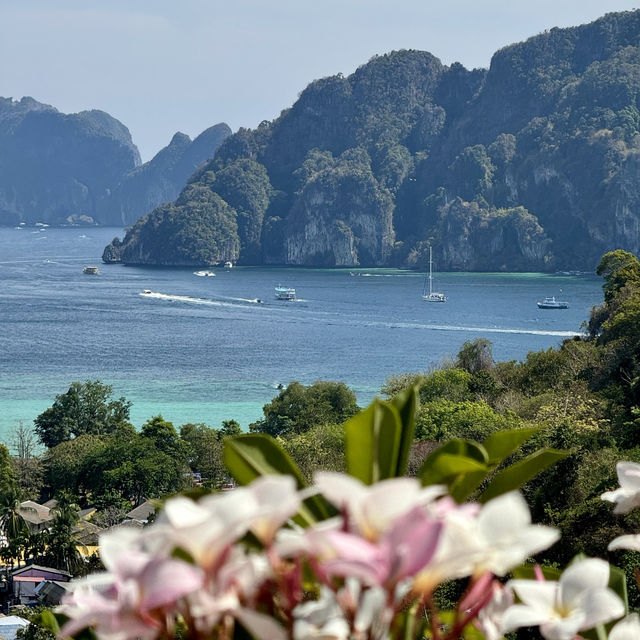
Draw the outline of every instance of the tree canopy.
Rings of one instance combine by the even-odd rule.
[[[66,393],[57,395],[52,406],[36,417],[34,421],[36,433],[44,445],[51,448],[67,440],[88,434],[101,435],[110,433],[119,425],[128,421],[131,404],[124,398],[112,399],[112,387],[96,381],[73,382]]]

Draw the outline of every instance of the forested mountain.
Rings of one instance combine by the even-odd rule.
[[[106,113],[95,110],[66,115],[27,96],[18,101],[0,98],[0,224],[16,224],[21,221],[32,222],[40,221],[57,224],[76,221],[92,222],[95,218],[97,201],[128,172],[140,164],[140,156],[126,127]]]
[[[13,225],[23,221],[28,223],[45,222],[56,225],[76,223],[118,225],[130,224],[162,202],[175,199],[194,170],[213,155],[221,143],[231,132],[227,124],[218,124],[208,129],[194,140],[181,133],[176,134],[169,145],[148,162],[140,166],[140,156],[127,128],[109,114],[95,110],[66,115],[28,96],[18,101],[0,97],[0,225]]]
[[[496,52],[488,69],[468,70],[458,63],[447,67],[431,54],[418,51],[398,51],[375,57],[346,78],[339,75],[312,82],[290,109],[254,130],[243,129],[226,139],[213,160],[196,173],[173,205],[164,205],[136,223],[123,240],[106,247],[104,260],[139,264],[202,264],[232,259],[247,264],[287,264],[325,266],[393,266],[424,267],[426,246],[431,242],[439,269],[484,270],[592,269],[603,252],[620,247],[638,254],[640,250],[640,109],[640,11],[609,14],[589,25],[565,29],[556,28]]]

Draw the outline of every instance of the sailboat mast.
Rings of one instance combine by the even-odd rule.
[[[432,291],[432,249],[430,245],[429,250],[429,294],[431,297]]]

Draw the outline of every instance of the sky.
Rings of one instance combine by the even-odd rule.
[[[468,68],[488,67],[494,51],[556,26],[573,26],[594,20],[610,11],[630,10],[640,5],[638,0],[333,0],[0,0],[0,96],[18,98],[28,95],[68,113],[94,108],[106,111],[126,124],[145,161],[166,145],[177,130],[193,137],[216,123],[225,122],[233,129],[257,126],[262,120],[271,120],[293,104],[299,94],[311,80],[339,73],[348,75],[374,55],[398,49],[428,50],[445,64],[460,62]]]

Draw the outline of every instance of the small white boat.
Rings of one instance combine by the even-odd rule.
[[[425,279],[423,289],[422,300],[430,302],[446,302],[447,298],[445,294],[441,292],[437,292],[433,291],[432,280],[433,282],[432,269],[432,249],[430,245],[429,250],[429,263],[428,286],[428,293],[427,290],[427,279]]]
[[[292,301],[296,301],[296,292],[295,288],[286,287],[281,285],[275,286],[275,297],[279,300]]]
[[[88,266],[83,267],[82,272],[87,275],[97,275],[99,274],[99,270],[97,266],[92,265],[88,265]]]
[[[142,292],[143,295],[148,295],[152,293],[152,291],[148,289],[144,289]]]
[[[556,297],[545,297],[543,301],[538,301],[537,305],[539,309],[566,309],[569,307],[568,302],[564,301],[559,301],[554,298]]]
[[[229,270],[233,268],[233,263],[230,261],[228,261],[224,263],[224,269]]]
[[[214,277],[215,275],[216,274],[212,271],[206,270],[200,270],[202,271],[198,271],[194,272],[194,275],[201,277]]]

